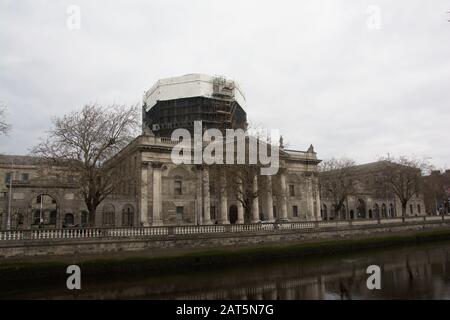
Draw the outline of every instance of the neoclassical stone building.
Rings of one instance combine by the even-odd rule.
[[[116,226],[125,225],[123,216],[128,214],[122,209],[126,203],[133,208],[134,217],[126,218],[131,226],[131,219],[134,225],[153,226],[183,224],[205,224],[254,223],[262,221],[288,220],[293,221],[320,220],[320,199],[318,189],[316,152],[311,148],[307,151],[281,150],[281,167],[279,173],[274,176],[255,175],[252,187],[258,196],[253,199],[250,208],[245,210],[236,190],[227,187],[227,178],[223,177],[218,181],[211,181],[210,177],[220,175],[221,168],[207,165],[177,165],[172,163],[171,152],[175,143],[165,138],[148,135],[140,135],[113,159],[111,164],[119,170],[121,175],[129,176],[129,184],[123,186],[123,190],[105,200],[99,211],[104,213],[95,220],[97,225],[111,225],[113,220]],[[258,187],[265,191],[258,192]]]
[[[72,225],[116,227],[145,226],[253,223],[279,220],[302,221],[320,220],[320,198],[318,186],[318,160],[312,145],[307,151],[287,150],[281,144],[279,148],[280,168],[275,176],[255,174],[250,179],[238,185],[233,184],[234,173],[223,166],[199,164],[174,164],[170,154],[178,141],[171,141],[170,133],[177,128],[184,128],[193,133],[195,121],[202,121],[204,129],[247,129],[245,96],[237,83],[223,78],[196,74],[159,80],[143,97],[143,132],[110,160],[108,165],[123,181],[113,194],[107,197],[97,209],[96,216],[88,221],[86,208],[75,186],[70,180],[61,178],[71,175],[58,175],[58,171],[65,168],[54,168],[52,172],[42,173],[42,166],[36,158],[16,156],[14,161],[6,157],[1,158],[0,171],[2,182],[0,205],[2,228],[7,227],[8,221],[12,228],[35,228],[41,223],[47,228],[59,228]],[[239,198],[240,190],[252,190],[250,199]]]
[[[39,158],[27,156],[0,155],[0,224],[3,229],[8,228],[8,223],[12,229],[19,229],[36,228],[41,224],[46,228],[59,228],[65,225],[87,225],[87,212],[84,204],[80,198],[78,190],[65,168],[56,167],[50,168],[42,162]]]
[[[335,213],[333,199],[326,191],[326,187],[321,188],[321,215],[322,219],[327,220],[361,219],[370,219],[396,217],[402,217],[402,206],[398,197],[392,192],[382,191],[379,187],[382,173],[386,166],[391,165],[388,161],[380,161],[369,163],[355,166],[348,170],[347,178],[351,179],[354,190],[348,194],[340,211]],[[407,204],[407,216],[417,216],[426,215],[426,211],[423,194],[419,193],[411,198]],[[321,175],[331,174],[330,172],[321,173]]]

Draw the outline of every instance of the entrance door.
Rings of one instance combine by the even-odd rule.
[[[229,211],[229,215],[231,225],[236,223],[238,217],[237,212],[237,206],[235,205],[231,205]]]

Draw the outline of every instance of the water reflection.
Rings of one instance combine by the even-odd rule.
[[[22,288],[15,292],[2,293],[2,297],[15,298],[47,298],[116,299],[260,299],[436,299],[450,299],[450,268],[449,263],[450,243],[380,251],[343,257],[332,256],[327,258],[249,265],[216,270],[181,273],[174,275],[157,275],[117,280],[105,283],[84,282],[81,292],[73,293],[65,289],[65,283],[60,288],[30,289]],[[366,267],[373,264],[380,265],[382,272],[382,290],[368,290],[366,286]]]

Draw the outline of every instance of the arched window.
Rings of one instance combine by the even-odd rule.
[[[421,214],[421,207],[419,203],[417,206],[418,214]]]
[[[64,226],[66,227],[70,227],[74,225],[74,215],[71,213],[66,213],[64,217]]]
[[[115,212],[114,207],[110,204],[103,206],[103,225],[106,226],[112,227],[115,226]]]
[[[134,210],[132,206],[130,205],[125,205],[122,210],[122,226],[133,226],[134,216]]]

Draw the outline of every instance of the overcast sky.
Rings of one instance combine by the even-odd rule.
[[[348,156],[362,163],[374,160],[383,155],[413,154],[420,157],[429,156],[438,167],[450,167],[450,21],[450,1],[361,1],[252,1],[246,0],[232,1],[192,0],[170,1],[86,1],[0,0],[0,102],[8,106],[8,120],[14,128],[9,137],[0,137],[0,153],[24,154],[50,127],[52,117],[60,116],[89,102],[139,104],[143,93],[159,78],[195,73],[224,75],[238,81],[246,94],[248,120],[255,125],[279,129],[291,148],[305,150],[312,143],[320,158]],[[80,29],[76,28],[76,11],[66,10],[75,4],[80,10]]]

